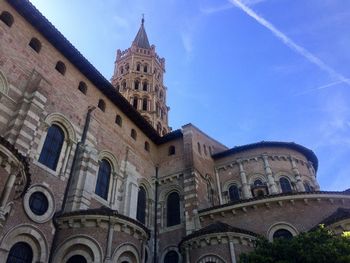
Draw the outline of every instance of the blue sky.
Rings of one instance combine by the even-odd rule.
[[[103,0],[65,0],[55,1],[31,0],[33,4],[48,18],[107,79],[111,78],[114,66],[116,50],[129,48],[140,25],[141,13],[145,14],[145,26],[151,44],[155,44],[159,55],[166,58],[166,69],[165,84],[168,88],[168,104],[171,109],[169,116],[171,126],[176,129],[190,122],[229,147],[266,140],[296,142],[313,150],[319,158],[318,179],[323,190],[343,190],[350,187],[350,59],[350,36],[349,32],[350,10],[350,1],[346,0],[150,0]]]

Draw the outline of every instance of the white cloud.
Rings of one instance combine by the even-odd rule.
[[[229,0],[232,4],[240,9],[248,15],[254,19],[260,24],[272,32],[274,36],[280,40],[287,46],[294,51],[300,55],[304,57],[309,61],[328,73],[332,77],[338,81],[343,82],[350,86],[350,80],[329,66],[320,59],[307,50],[301,46],[297,44],[291,39],[278,29],[272,24],[254,11],[245,4],[244,1],[238,0]]]

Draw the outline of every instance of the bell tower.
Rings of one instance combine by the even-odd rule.
[[[171,129],[168,125],[168,112],[170,108],[166,104],[166,94],[167,88],[163,83],[163,78],[165,71],[165,59],[158,56],[155,50],[155,46],[150,44],[144,26],[144,18],[142,18],[140,27],[134,40],[130,48],[123,51],[117,50],[114,73],[112,79],[112,84],[130,103],[156,130],[162,136],[171,131]]]

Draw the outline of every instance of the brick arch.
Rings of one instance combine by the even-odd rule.
[[[197,262],[198,263],[226,263],[222,258],[217,255],[208,254],[210,255],[206,255],[199,259]]]
[[[116,262],[118,263],[123,262],[120,260],[127,261],[128,258],[126,257],[130,257],[131,260],[132,256],[136,262],[132,261],[132,263],[140,263],[140,261],[139,257],[140,253],[134,244],[129,243],[125,243],[121,245],[114,250],[112,258],[112,262]]]
[[[55,124],[61,127],[65,134],[65,137],[73,141],[73,142],[77,142],[77,138],[75,129],[72,124],[67,117],[60,113],[51,113],[46,117],[45,122],[48,126],[48,127],[52,125],[53,124]]]
[[[64,240],[60,244],[55,251],[52,262],[55,263],[66,262],[71,256],[78,255],[84,256],[88,262],[94,263],[103,262],[103,254],[102,249],[99,243],[93,238],[89,236],[85,235],[75,235]]]
[[[99,152],[98,159],[99,161],[103,159],[105,159],[110,163],[112,170],[112,174],[113,172],[117,173],[119,170],[119,164],[118,160],[113,153],[107,150],[103,150]]]
[[[15,243],[20,242],[24,242],[28,244],[31,248],[33,252],[33,262],[47,262],[49,253],[47,240],[41,230],[30,224],[23,225],[17,226],[9,230],[3,238],[2,238],[0,247],[1,251],[0,254],[0,258],[6,259],[11,248]]]

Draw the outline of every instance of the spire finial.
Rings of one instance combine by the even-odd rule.
[[[144,24],[144,19],[145,21],[144,16],[144,14],[142,14],[142,17],[141,22],[143,26]]]

